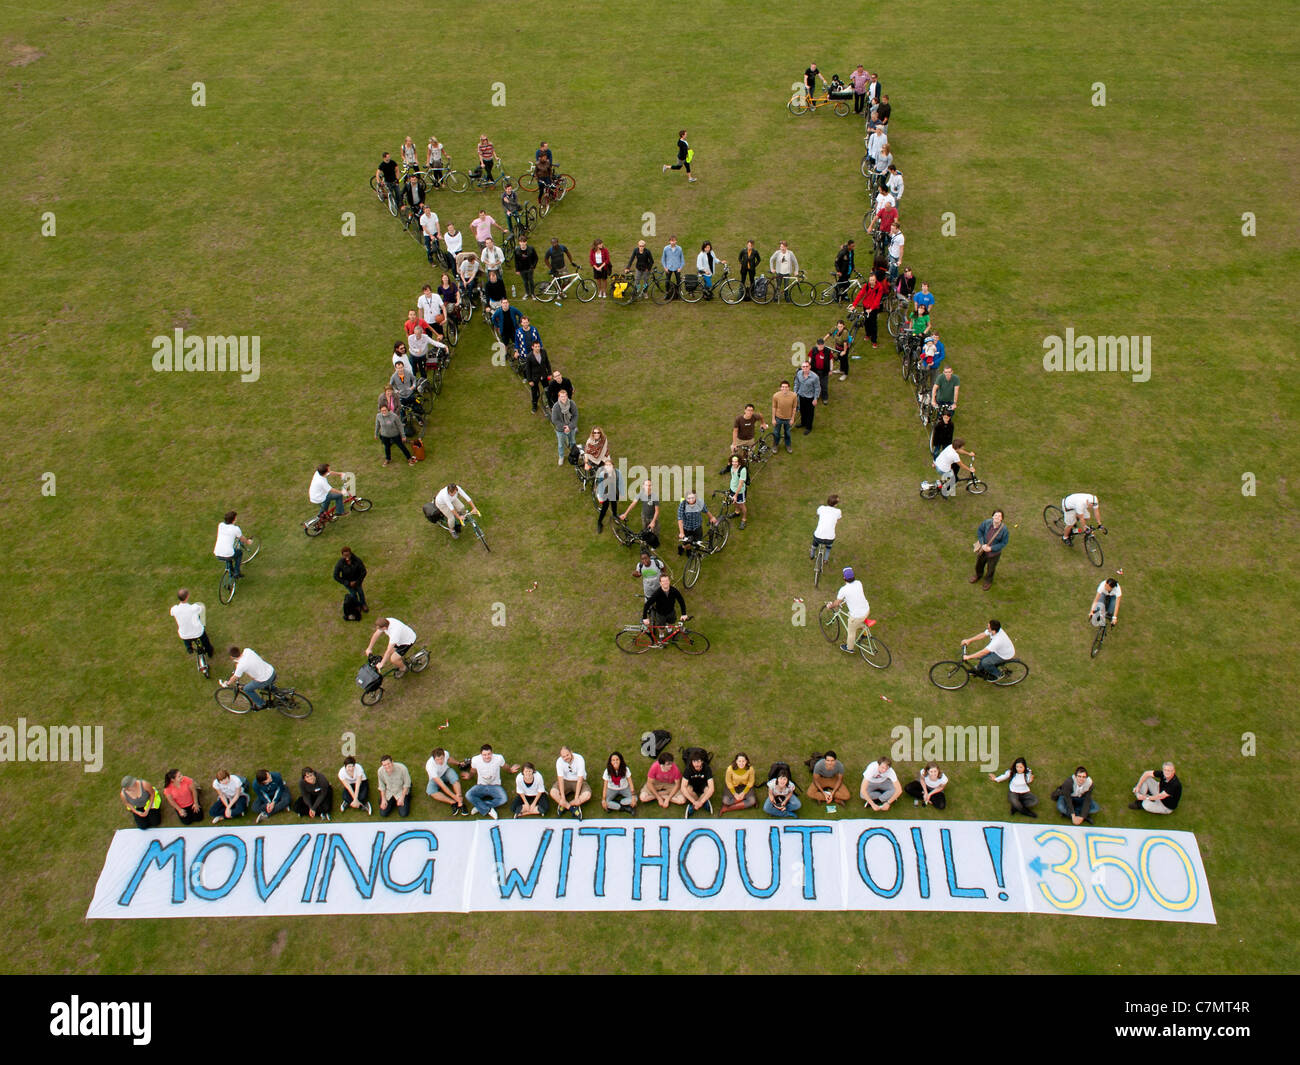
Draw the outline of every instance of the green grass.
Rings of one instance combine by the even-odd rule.
[[[422,257],[364,187],[381,150],[436,132],[459,165],[484,130],[515,173],[544,136],[579,187],[541,227],[581,256],[599,234],[621,263],[653,211],[657,248],[673,232],[691,253],[707,238],[731,262],[751,235],[765,255],[784,237],[818,280],[842,239],[861,232],[860,125],[825,113],[793,119],[783,105],[808,59],[845,76],[860,56],[832,49],[822,14],[792,5],[578,4],[538,25],[485,5],[439,23],[436,49],[414,70],[387,4],[200,10],[170,2],[64,17],[32,4],[10,9],[0,68],[7,108],[0,249],[9,582],[0,613],[1,719],[104,725],[106,768],[5,764],[0,823],[2,930],[29,945],[9,969],[36,972],[227,971],[238,964],[289,973],[347,958],[361,967],[421,971],[432,949],[455,971],[495,948],[502,970],[765,971],[815,936],[846,944],[829,966],[858,972],[857,938],[891,943],[897,971],[1277,971],[1293,969],[1297,916],[1283,865],[1295,849],[1289,716],[1279,663],[1297,623],[1296,523],[1287,452],[1298,392],[1285,360],[1296,344],[1296,35],[1284,11],[1254,0],[1240,5],[1095,3],[1085,9],[909,3],[873,11],[868,54],[893,102],[909,259],[938,295],[936,321],[962,380],[961,426],[991,493],[946,504],[917,499],[928,453],[890,349],[865,350],[812,435],[772,462],[752,493],[751,522],[686,598],[714,646],[707,658],[620,655],[611,637],[637,610],[631,555],[594,528],[513,375],[491,365],[481,325],[463,338],[432,420],[425,465],[380,469],[370,411],[401,323],[428,274]],[[177,765],[204,782],[219,768],[334,766],[349,731],[368,770],[389,750],[416,770],[435,743],[462,755],[484,741],[547,769],[562,741],[595,762],[656,726],[728,756],[742,747],[760,764],[834,746],[855,775],[916,715],[933,724],[999,724],[1003,759],[1028,754],[1044,793],[1082,759],[1094,773],[1106,824],[1143,824],[1123,807],[1139,770],[1172,756],[1187,789],[1171,827],[1197,832],[1219,923],[1213,927],[948,914],[556,914],[82,923],[111,831],[124,825],[115,782]],[[599,421],[629,463],[720,466],[733,416],[789,375],[792,344],[810,344],[834,319],[824,309],[585,306],[533,310],[553,362],[573,378],[585,429]],[[885,674],[842,661],[811,628],[791,625],[793,597],[815,603],[804,549],[815,505],[833,490],[845,500],[836,564],[858,565],[895,661]],[[180,654],[167,608],[181,583],[207,601],[213,641],[253,645],[317,703],[309,722],[224,715]],[[362,709],[352,681],[369,628],[343,625],[329,569],[345,541],[367,562],[372,603],[412,624],[436,652],[431,670]],[[1090,662],[1084,613],[1100,574],[1042,530],[1041,507],[1078,488],[1100,494],[1126,593],[1120,637]],[[1020,689],[938,692],[925,673],[994,613],[1034,672]],[[150,340],[173,330],[261,336],[261,381],[152,373]],[[1065,331],[1152,335],[1152,379],[1042,372],[1043,337]],[[354,470],[376,509],[310,541],[299,532],[312,465]],[[231,607],[217,605],[212,528],[229,506],[265,543]],[[452,477],[483,507],[493,554],[428,529],[417,508]],[[975,524],[996,506],[1017,526],[990,594],[966,584]],[[951,817],[1003,817],[1002,792],[972,767],[951,767]],[[689,128],[700,183],[660,173],[680,126]],[[442,195],[435,208],[464,229],[478,198]],[[57,237],[39,235],[44,211],[56,215]],[[341,236],[342,213],[355,211],[357,236]],[[1258,236],[1240,235],[1244,211],[1256,214]]]

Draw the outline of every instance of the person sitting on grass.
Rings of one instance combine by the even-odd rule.
[[[551,796],[558,805],[557,816],[563,816],[567,813],[572,813],[579,822],[583,819],[582,806],[593,796],[586,778],[585,759],[566,745],[561,747],[556,763],[556,781],[551,791]]]
[[[602,778],[603,783],[601,804],[606,811],[625,811],[635,815],[637,802],[635,789],[629,768],[620,752],[616,751],[609,756]]]
[[[167,770],[164,780],[163,796],[175,811],[182,824],[189,824],[202,820],[203,814],[199,788],[191,778],[185,775],[178,769]]]
[[[512,814],[516,819],[529,816],[543,816],[548,812],[549,806],[543,777],[531,762],[525,762],[516,777],[516,796],[511,805]]]
[[[289,808],[291,801],[290,789],[285,785],[281,774],[263,769],[256,771],[253,788],[254,803],[258,812],[254,823],[260,823],[272,816]]]
[[[359,809],[363,807],[369,816],[373,810],[368,800],[369,790],[368,779],[364,770],[354,757],[349,755],[345,759],[338,776],[343,792],[339,811],[344,813],[348,808]]]
[[[860,787],[860,796],[864,801],[864,806],[878,812],[887,811],[901,795],[903,790],[889,757],[885,756],[872,763],[864,770],[862,783]]]
[[[699,748],[688,748],[684,753],[683,757],[686,767],[682,783],[682,793],[685,803],[684,818],[689,819],[693,814],[703,810],[712,815],[711,798],[715,790],[715,783],[710,764],[711,759],[707,752]]]
[[[213,786],[218,795],[217,801],[213,803],[209,811],[213,824],[217,824],[224,820],[237,818],[243,816],[249,806],[249,796],[245,788],[244,779],[223,769],[219,769],[214,780]]]
[[[682,783],[682,775],[671,752],[666,750],[660,753],[648,772],[646,782],[639,797],[642,803],[657,802],[662,809],[668,809],[670,803],[680,805],[687,802],[681,791]]]
[[[781,762],[774,769],[776,774],[767,781],[768,796],[763,805],[764,812],[771,817],[792,819],[797,818],[801,803],[797,796],[797,785],[791,780],[789,766]]]
[[[1032,794],[1031,787],[1034,777],[1032,770],[1028,766],[1025,758],[1019,757],[1013,761],[1012,766],[999,775],[989,774],[989,779],[994,782],[1009,781],[1008,797],[1011,817],[1019,813],[1036,819],[1038,815],[1033,808],[1038,802],[1037,797]]]
[[[926,805],[942,811],[946,806],[946,795],[945,790],[948,779],[936,762],[929,762],[922,768],[917,780],[909,782],[903,790],[914,798],[914,806]]]
[[[468,816],[468,812],[465,808],[458,769],[464,764],[456,760],[442,747],[432,749],[430,758],[426,761],[425,766],[428,782],[426,788],[426,794],[435,801],[452,806],[452,816]]]
[[[852,795],[844,783],[846,768],[838,759],[836,754],[833,750],[809,759],[807,763],[812,772],[812,782],[805,790],[805,794],[809,800],[822,803],[828,806],[838,802],[847,802]]]
[[[1129,804],[1129,808],[1155,814],[1171,814],[1180,802],[1182,786],[1176,775],[1174,762],[1166,761],[1160,770],[1146,770],[1132,790],[1136,797],[1135,801]]]
[[[756,805],[755,784],[756,777],[754,768],[745,752],[738,752],[724,774],[725,789],[723,803],[720,809],[722,813],[751,808]]]
[[[303,767],[299,785],[299,797],[294,804],[295,811],[300,817],[307,816],[314,819],[318,818],[327,822],[331,820],[331,811],[333,789],[327,778],[310,767]]]
[[[1092,815],[1099,811],[1100,807],[1093,797],[1094,783],[1085,767],[1081,765],[1076,768],[1075,772],[1053,791],[1051,797],[1056,800],[1058,810],[1062,816],[1068,816],[1074,825],[1093,824]]]

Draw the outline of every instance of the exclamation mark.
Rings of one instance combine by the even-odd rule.
[[[1003,828],[995,826],[987,826],[983,830],[995,877],[999,888],[1005,889],[1005,881],[1003,871],[1003,840],[1004,832]],[[998,892],[998,898],[1003,901],[1007,901],[1009,897],[1004,889]]]

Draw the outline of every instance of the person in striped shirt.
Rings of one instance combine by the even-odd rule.
[[[492,170],[494,163],[498,161],[493,143],[489,140],[486,134],[481,134],[476,149],[485,178],[489,182],[493,180]]]

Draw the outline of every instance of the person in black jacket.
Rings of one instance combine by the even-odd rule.
[[[556,368],[551,374],[545,385],[548,413],[558,399],[559,392],[564,391],[572,399],[574,395],[574,389],[571,381]]]
[[[749,240],[738,258],[740,269],[740,278],[743,291],[742,299],[748,299],[752,291],[758,266],[761,261],[760,254],[756,249],[753,241]]]
[[[671,586],[671,577],[666,572],[659,577],[660,588],[645,599],[642,618],[643,626],[647,628],[655,645],[660,643],[660,633],[655,629],[673,625],[678,618],[678,610],[682,622],[688,619],[684,599],[679,590]]]
[[[352,553],[350,547],[344,546],[341,550],[341,557],[334,567],[333,579],[345,587],[348,593],[355,596],[362,611],[368,612],[369,608],[365,598],[363,583],[367,572],[364,562]]]
[[[855,241],[851,239],[841,246],[834,262],[836,278],[835,296],[836,302],[843,302],[847,297],[848,282],[855,268],[854,257]]]
[[[300,816],[308,816],[330,821],[330,811],[332,804],[332,787],[322,774],[318,774],[310,767],[304,767],[299,786],[300,795],[294,804],[294,810]]]
[[[954,424],[952,418],[952,413],[951,409],[945,409],[940,418],[935,424],[932,430],[931,443],[932,459],[936,459],[941,451],[953,442]]]
[[[514,268],[520,275],[524,288],[523,299],[535,298],[534,281],[534,272],[538,263],[538,256],[536,250],[528,245],[526,236],[520,236],[513,254]]]
[[[547,354],[539,342],[534,341],[531,350],[524,360],[524,375],[530,387],[532,412],[538,413],[540,393],[544,383],[551,375],[551,368]]]
[[[637,289],[643,296],[648,294],[654,262],[653,255],[643,238],[632,251],[625,269],[630,270],[635,269],[635,281]]]

